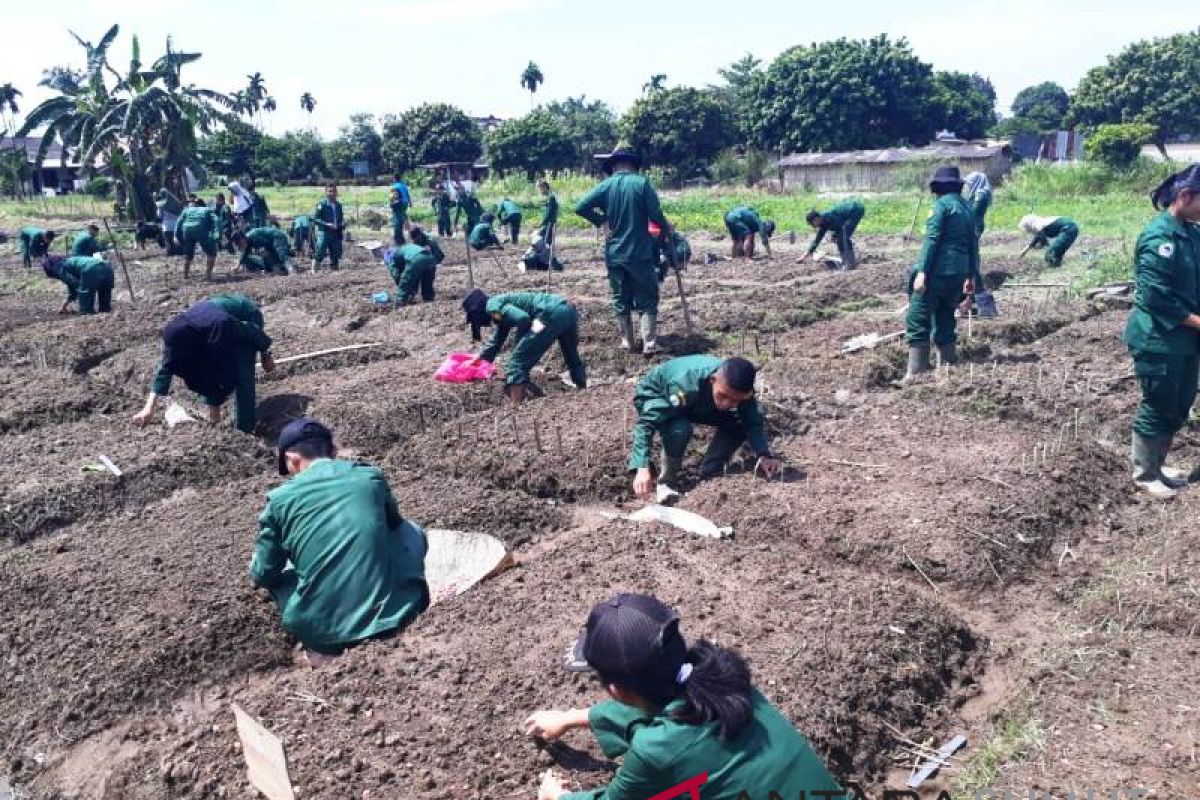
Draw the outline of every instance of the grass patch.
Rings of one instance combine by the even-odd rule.
[[[1128,240],[1123,240],[1119,247],[1089,253],[1083,271],[1073,286],[1078,290],[1084,290],[1107,284],[1133,280],[1134,273],[1132,252]]]
[[[847,301],[834,307],[834,311],[841,313],[850,313],[877,308],[884,305],[884,300],[877,296],[871,296],[853,300]]]
[[[1040,749],[1044,746],[1047,734],[1041,721],[1018,713],[1004,716],[991,736],[983,745],[962,767],[951,789],[952,797],[973,798],[977,792],[993,787],[1004,766],[1028,752]]]
[[[972,396],[966,406],[966,410],[970,413],[985,418],[998,418],[1000,411],[1000,405],[990,393],[986,392],[979,392]]]

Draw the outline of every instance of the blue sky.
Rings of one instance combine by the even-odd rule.
[[[530,97],[519,85],[519,74],[531,58],[541,66],[547,80],[537,94],[538,101],[581,95],[605,100],[621,111],[636,99],[649,75],[665,72],[669,85],[702,85],[718,81],[717,70],[749,52],[767,62],[786,47],[839,37],[866,38],[882,32],[909,39],[918,55],[938,69],[977,71],[993,79],[1003,113],[1022,86],[1051,79],[1072,90],[1085,71],[1133,40],[1185,31],[1200,24],[1194,0],[1143,0],[1135,6],[1104,0],[1024,0],[905,4],[872,0],[850,3],[761,0],[743,5],[731,2],[652,3],[614,0],[602,4],[549,0],[293,0],[289,3],[219,0],[185,4],[130,0],[119,2],[62,0],[22,4],[0,50],[0,83],[11,81],[25,93],[21,107],[27,111],[47,95],[36,84],[45,66],[80,63],[82,50],[67,33],[67,27],[94,42],[113,21],[122,24],[113,62],[119,66],[128,59],[130,33],[139,34],[144,56],[157,57],[169,32],[179,49],[203,51],[205,58],[187,68],[186,79],[222,91],[242,87],[247,73],[261,71],[280,108],[267,125],[272,132],[310,125],[297,100],[307,90],[318,100],[311,124],[330,137],[352,112],[395,113],[425,101],[451,101],[473,115],[515,116],[529,111]]]

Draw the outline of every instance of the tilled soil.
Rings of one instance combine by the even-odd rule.
[[[976,321],[961,364],[899,391],[888,385],[904,370],[901,344],[841,356],[842,340],[903,327],[903,279],[917,245],[879,236],[865,239],[863,266],[846,274],[794,261],[801,248],[777,244],[773,261],[693,263],[685,274],[696,335],[687,338],[672,279],[663,287],[662,326],[667,353],[745,354],[761,365],[760,392],[775,447],[789,463],[782,479],[766,483],[738,458],[721,479],[698,484],[689,472],[682,506],[735,529],[733,540],[710,541],[617,518],[635,505],[624,466],[633,419],[632,384],[651,362],[616,349],[602,268],[591,240],[563,240],[563,274],[518,273],[513,252],[473,259],[475,281],[491,291],[552,285],[582,310],[581,348],[593,386],[580,393],[561,384],[562,358],[552,350],[534,377],[547,395],[513,411],[495,385],[448,386],[430,377],[447,352],[472,348],[458,307],[467,285],[461,242],[449,243],[435,303],[392,311],[372,308],[367,296],[391,285],[382,267],[354,247],[342,272],[284,278],[228,275],[223,255],[217,284],[181,283],[177,265],[145,251],[132,258],[137,304],[120,294],[116,314],[59,318],[54,293],[0,295],[0,603],[7,615],[0,637],[0,777],[31,798],[250,797],[228,702],[243,704],[284,740],[300,798],[534,796],[539,771],[556,762],[582,787],[601,783],[610,767],[585,736],[542,751],[519,733],[524,716],[539,707],[600,700],[596,684],[558,670],[559,658],[593,602],[620,590],[651,591],[679,607],[687,633],[739,648],[751,662],[759,687],[795,721],[840,778],[878,790],[904,779],[894,767],[912,760],[911,745],[969,730],[975,748],[1033,671],[1018,652],[1030,636],[1057,653],[1071,636],[1035,621],[1078,612],[1081,626],[1115,619],[1177,657],[1196,633],[1195,607],[1153,581],[1139,583],[1137,616],[1100,591],[1121,564],[1188,560],[1187,538],[1155,551],[1137,547],[1143,505],[1126,480],[1122,442],[1137,393],[1117,334],[1125,315],[1070,299],[998,292],[1003,318]],[[430,611],[399,639],[362,646],[323,670],[298,666],[271,604],[244,577],[264,492],[278,483],[270,447],[283,423],[304,413],[327,421],[345,452],[383,467],[405,514],[427,526],[489,531],[514,548],[519,566]],[[172,314],[215,290],[246,292],[262,305],[277,358],[356,343],[379,346],[289,364],[259,380],[259,426],[253,437],[196,423],[173,429],[130,425],[158,361],[158,330]],[[1158,786],[1180,786],[1187,760],[1150,755]],[[124,470],[121,478],[88,469],[102,453]],[[1010,258],[988,266],[1011,276],[1023,267]],[[3,255],[0,275],[20,270],[18,258]],[[693,445],[692,465],[708,442],[703,430]],[[1191,456],[1195,444],[1185,435],[1175,455]],[[195,411],[197,400],[179,388],[175,397]]]

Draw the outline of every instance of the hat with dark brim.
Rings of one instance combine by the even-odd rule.
[[[937,167],[929,183],[930,188],[956,186],[960,188],[964,185],[959,168],[954,165],[945,165]]]
[[[606,154],[597,154],[593,157],[600,162],[605,171],[611,173],[615,163],[620,162],[629,163],[639,170],[643,165],[643,161],[639,154],[627,147],[619,146],[611,152]]]
[[[279,475],[288,475],[285,457],[286,451],[303,441],[323,441],[332,444],[333,438],[332,432],[323,424],[312,418],[300,418],[290,422],[282,429],[277,442]]]

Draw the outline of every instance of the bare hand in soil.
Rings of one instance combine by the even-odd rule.
[[[147,401],[143,407],[132,419],[135,425],[143,426],[149,422],[154,410],[154,397]]]
[[[761,472],[768,480],[773,478],[781,472],[782,466],[781,460],[776,458],[763,456],[758,459],[755,466],[755,472]]]
[[[804,253],[801,257],[797,259],[797,263],[805,263],[809,258],[811,254],[809,253]]]
[[[550,741],[554,741],[579,724],[578,713],[570,711],[546,710],[536,712],[525,720],[525,731],[527,735],[541,738]]]
[[[926,280],[924,272],[918,272],[914,279],[913,286],[913,292],[919,294],[923,294],[926,287]]]
[[[261,356],[261,362],[263,370],[266,373],[273,372],[276,366],[275,361],[270,353],[263,353]]]
[[[654,488],[654,482],[653,477],[649,468],[642,468],[637,471],[633,484],[633,490],[636,495],[641,498],[649,497],[652,493]]]
[[[538,800],[556,800],[566,793],[567,789],[565,780],[559,777],[551,770],[547,770],[542,779],[538,794]]]

